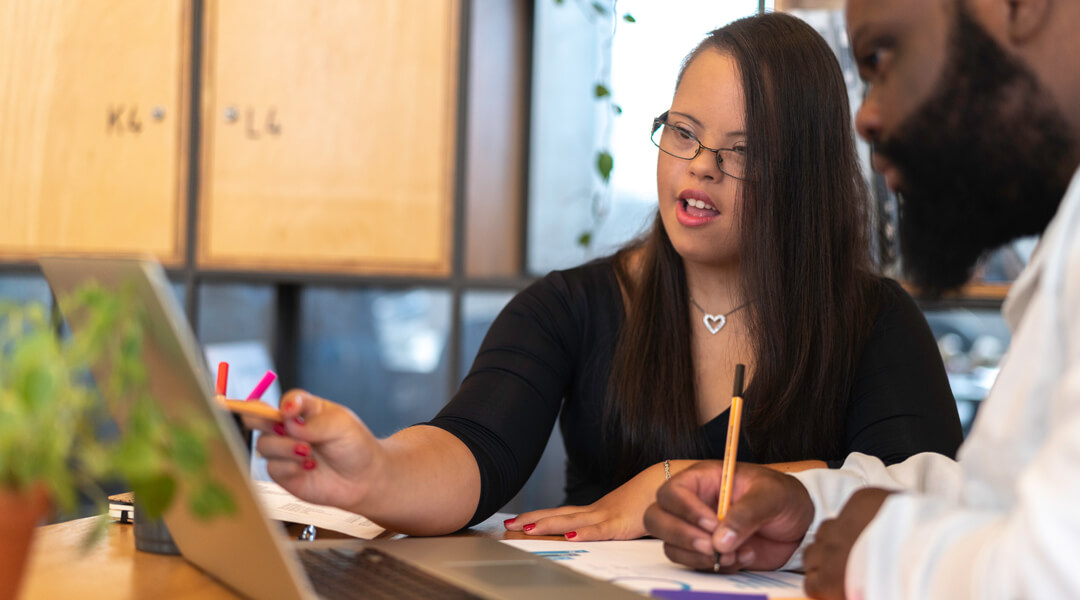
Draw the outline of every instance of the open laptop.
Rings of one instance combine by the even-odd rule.
[[[151,393],[168,415],[200,413],[216,426],[209,448],[213,475],[230,491],[237,507],[237,514],[202,522],[188,513],[185,498],[180,495],[164,519],[183,557],[216,579],[245,596],[260,599],[293,599],[327,597],[376,597],[377,588],[389,588],[385,597],[410,598],[422,593],[403,586],[428,582],[444,586],[433,597],[490,598],[518,598],[587,597],[593,600],[642,597],[613,584],[585,576],[548,560],[485,537],[408,538],[393,540],[344,540],[334,543],[289,541],[282,527],[266,518],[248,475],[248,458],[231,417],[215,405],[209,370],[161,266],[153,259],[46,257],[38,261],[56,297],[63,297],[92,279],[109,290],[130,284],[149,315],[144,351]],[[299,558],[302,553],[330,568],[317,576],[310,576]],[[352,577],[376,569],[380,575],[366,583],[357,583]],[[82,323],[68,319],[73,330],[78,331]],[[351,580],[337,581],[339,576],[348,576]]]

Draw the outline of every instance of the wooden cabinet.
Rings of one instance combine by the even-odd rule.
[[[28,260],[43,252],[150,253],[167,263],[179,263],[184,257],[189,116],[188,63],[191,16],[189,3],[182,0],[65,2],[23,0],[0,0],[0,260]]]
[[[0,0],[0,260],[26,261],[46,252],[151,253],[167,264],[184,264],[189,226],[195,226],[197,268],[442,276],[450,275],[456,159],[460,0],[204,0],[200,33],[194,31],[191,0],[45,2]],[[197,223],[188,224],[189,135],[199,131]],[[198,122],[191,121],[191,72],[201,72]],[[200,70],[189,62],[200,55]]]
[[[444,275],[450,272],[457,108],[458,22],[461,10],[456,0],[325,0],[301,3],[292,0],[208,0],[205,5],[204,58],[202,77],[201,176],[197,259],[200,267],[246,269]]]

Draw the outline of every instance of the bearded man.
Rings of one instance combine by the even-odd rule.
[[[846,12],[851,48],[869,89],[855,121],[860,134],[873,144],[874,166],[901,198],[900,244],[909,278],[933,294],[964,284],[981,254],[1021,236],[1041,235],[1035,253],[1006,298],[1002,313],[1013,331],[1010,350],[956,462],[935,454],[921,454],[891,468],[864,454],[852,454],[841,468],[786,475],[750,465],[737,466],[733,504],[722,522],[715,518],[721,466],[707,462],[674,476],[660,491],[645,520],[649,533],[664,540],[667,557],[694,568],[713,571],[790,568],[806,570],[806,593],[819,598],[927,599],[1004,598],[1080,598],[1080,511],[1075,508],[1080,496],[1080,173],[1080,0],[848,0]]]

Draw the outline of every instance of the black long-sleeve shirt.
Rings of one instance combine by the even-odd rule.
[[[603,259],[569,270],[553,272],[514,297],[492,324],[470,371],[457,394],[429,424],[445,429],[462,440],[474,454],[481,473],[481,496],[472,523],[480,522],[498,510],[518,492],[536,467],[558,417],[567,454],[566,504],[589,505],[618,486],[611,480],[618,450],[602,442],[602,412],[616,341],[625,317],[621,294],[611,259]],[[953,457],[963,438],[954,400],[933,336],[916,304],[896,282],[882,278],[882,303],[858,362],[845,425],[845,454],[858,451],[875,456],[890,464],[927,450]],[[715,458],[723,458],[728,419],[727,410],[701,427]],[[757,463],[752,449],[740,440],[739,460]]]

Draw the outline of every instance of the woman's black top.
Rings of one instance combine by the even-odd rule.
[[[479,466],[482,488],[472,525],[495,513],[521,489],[540,459],[558,416],[567,456],[565,504],[588,505],[618,486],[612,479],[617,450],[602,442],[603,404],[617,338],[625,316],[621,293],[610,257],[569,270],[552,272],[513,298],[490,327],[471,369],[454,398],[428,424],[452,432],[470,448]],[[859,358],[845,426],[845,453],[860,452],[878,457],[890,465],[915,454],[930,451],[953,457],[963,439],[957,411],[937,346],[924,317],[908,294],[894,281],[881,278],[882,296],[879,312]],[[723,458],[728,418],[727,410],[702,427],[715,458]],[[756,462],[751,448],[740,442],[739,461]],[[843,460],[832,460],[830,466],[838,466]]]

